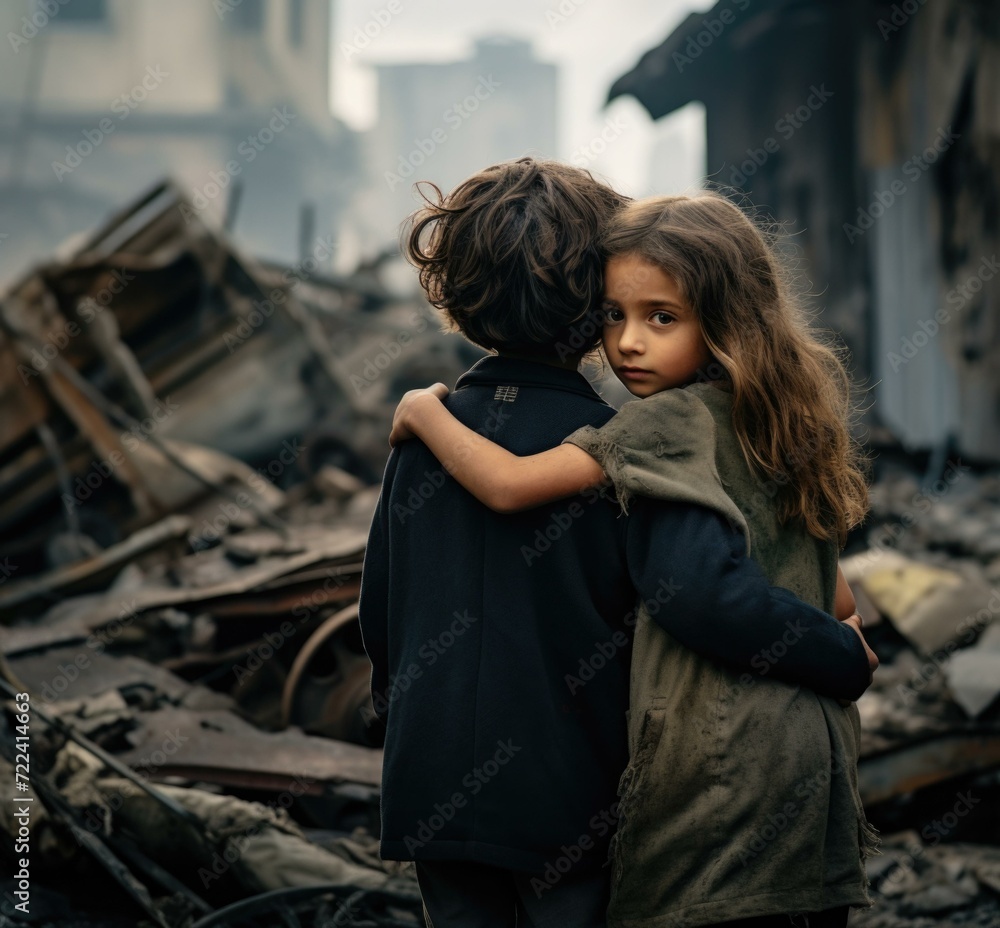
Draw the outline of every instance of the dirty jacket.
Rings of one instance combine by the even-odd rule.
[[[792,625],[759,654],[752,671],[740,673],[688,649],[641,610],[636,627],[630,689],[629,740],[630,763],[620,781],[620,824],[612,847],[613,886],[608,925],[624,928],[701,925],[769,914],[817,911],[837,906],[870,904],[863,858],[875,839],[861,806],[857,782],[860,727],[857,708],[773,678],[777,659],[801,646],[800,630]],[[746,530],[751,550],[771,582],[832,613],[836,580],[837,548],[808,534],[801,522],[780,525],[769,488],[751,476],[731,424],[731,393],[712,385],[700,384],[629,403],[605,427],[582,429],[567,438],[600,460],[626,505],[637,496],[701,501]]]
[[[422,442],[413,439],[390,454],[366,552],[358,610],[365,647],[371,660],[373,709],[386,724],[381,803],[381,855],[398,860],[469,860],[543,875],[540,892],[552,887],[569,864],[576,871],[603,866],[615,821],[618,781],[628,761],[626,720],[631,646],[637,592],[685,644],[749,672],[756,653],[794,622],[809,633],[774,671],[839,695],[861,692],[857,671],[868,667],[857,635],[785,591],[773,591],[759,566],[746,557],[743,536],[718,515],[701,506],[638,499],[624,518],[612,492],[591,491],[525,512],[503,515],[490,511],[454,481]],[[585,425],[600,426],[616,414],[578,372],[527,361],[487,356],[462,376],[445,404],[462,422],[519,455],[557,446],[567,434]]]

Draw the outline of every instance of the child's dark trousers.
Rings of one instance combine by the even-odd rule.
[[[570,871],[553,884],[538,876],[477,863],[458,861],[416,861],[416,870],[429,928],[568,928],[605,928],[610,889],[608,868],[580,875]]]

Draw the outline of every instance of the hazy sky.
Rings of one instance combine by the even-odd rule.
[[[362,62],[455,60],[469,55],[473,38],[486,34],[506,34],[532,41],[537,58],[559,65],[559,125],[561,148],[556,157],[569,160],[598,136],[608,118],[616,119],[621,131],[588,166],[629,194],[640,195],[697,182],[703,171],[703,118],[698,103],[653,124],[645,110],[628,96],[601,110],[613,79],[631,69],[644,51],[659,44],[689,12],[709,9],[712,4],[671,0],[451,0],[391,0],[350,0],[334,0],[333,71],[333,103],[336,114],[356,129],[366,128],[375,118],[375,76]],[[371,20],[385,22],[362,55],[347,56],[340,45]],[[653,141],[663,138],[668,160],[663,159],[652,179],[648,171]]]

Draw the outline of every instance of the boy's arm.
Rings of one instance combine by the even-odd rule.
[[[769,675],[834,698],[855,700],[869,687],[877,658],[869,652],[855,623],[839,621],[802,601],[786,589],[771,586],[759,565],[746,555],[743,535],[712,510],[697,505],[640,499],[628,520],[627,553],[630,573],[641,598],[646,602],[652,618],[682,644],[701,654],[757,676]]]
[[[589,487],[600,485],[605,481],[604,471],[594,458],[576,446],[564,444],[541,453],[522,457],[515,455],[459,422],[443,405],[440,392],[433,389],[407,392],[397,408],[389,441],[393,445],[412,436],[420,438],[454,479],[489,508],[502,513],[516,512],[576,494]]]

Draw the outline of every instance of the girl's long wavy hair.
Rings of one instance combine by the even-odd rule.
[[[780,257],[776,229],[760,226],[723,194],[709,190],[694,196],[661,196],[634,201],[619,211],[607,226],[601,242],[608,257],[636,255],[671,275],[696,314],[707,345],[733,386],[733,426],[750,469],[771,486],[782,522],[801,516],[811,535],[845,544],[848,531],[862,521],[868,509],[867,461],[849,429],[856,413],[852,398],[852,385],[838,351],[809,327],[806,310]]]

